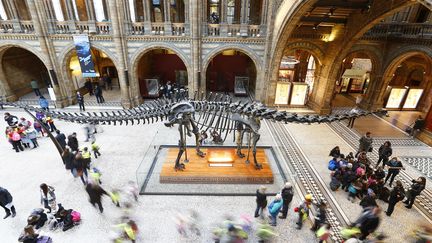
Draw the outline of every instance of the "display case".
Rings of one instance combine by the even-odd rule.
[[[291,85],[289,82],[278,82],[277,84],[275,98],[275,105],[287,105],[288,103],[290,93]]]
[[[416,109],[419,101],[421,98],[424,90],[422,89],[409,89],[408,93],[403,106],[403,109]]]
[[[147,79],[139,80],[140,82],[140,89],[141,95],[145,98],[155,98],[159,97],[160,83],[159,79],[157,78],[153,78],[151,79]]]
[[[292,90],[291,94],[290,105],[297,106],[303,106],[305,105],[307,101],[308,91],[308,85],[305,83],[304,83],[297,82],[292,84]]]
[[[249,77],[247,77],[235,76],[234,91],[234,95],[237,96],[247,96],[248,92],[249,82]]]
[[[294,70],[288,69],[280,69],[279,72],[279,81],[288,82],[293,81],[294,77]]]
[[[389,97],[387,101],[386,108],[391,109],[399,109],[401,106],[401,104],[407,92],[407,88],[403,87],[404,88],[397,88],[395,87],[391,89]]]

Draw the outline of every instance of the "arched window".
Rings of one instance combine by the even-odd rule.
[[[152,18],[153,22],[164,22],[164,15],[162,5],[160,0],[152,0],[151,4],[152,12]]]
[[[107,21],[108,17],[106,0],[93,0],[96,20],[98,22]]]
[[[65,19],[63,13],[62,5],[61,0],[52,0],[53,7],[55,16],[57,21],[64,21]]]
[[[171,21],[174,23],[184,23],[185,21],[185,10],[184,1],[182,0],[172,0],[170,1],[170,5]]]
[[[0,1],[0,18],[3,20],[7,20],[8,18],[5,7],[4,6],[3,1]]]
[[[132,22],[136,22],[136,18],[135,5],[135,0],[128,0],[129,9],[130,13],[130,18]]]
[[[220,0],[211,0],[209,1],[208,14],[208,21],[213,24],[218,24],[220,21]]]
[[[314,55],[310,55],[309,59],[308,60],[307,70],[306,74],[305,83],[307,83],[309,86],[309,91],[311,92],[313,88],[314,83],[314,79],[316,66],[316,62],[314,57],[312,56]]]

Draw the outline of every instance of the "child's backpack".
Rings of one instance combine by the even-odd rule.
[[[341,184],[339,180],[337,178],[333,177],[332,176],[330,184],[330,188],[332,191],[336,191],[340,186]]]
[[[76,223],[80,222],[81,218],[81,217],[80,213],[76,211],[73,211],[71,212],[72,220],[75,224]]]
[[[51,243],[53,242],[51,237],[47,236],[41,236],[37,239],[37,243]]]
[[[352,185],[351,184],[348,188],[348,191],[353,194],[357,194],[357,189]]]
[[[330,160],[329,162],[328,169],[332,171],[336,170],[338,166],[337,161],[335,160]]]

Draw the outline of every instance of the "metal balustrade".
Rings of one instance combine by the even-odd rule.
[[[432,23],[380,23],[375,26],[363,35],[363,39],[371,39],[394,38],[401,38],[416,39],[420,38],[425,39],[432,39]]]

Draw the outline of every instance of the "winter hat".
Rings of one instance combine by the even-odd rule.
[[[290,182],[286,182],[284,187],[287,189],[291,189],[292,187],[291,183]]]
[[[353,167],[352,163],[348,163],[347,166],[347,168],[351,169]]]

